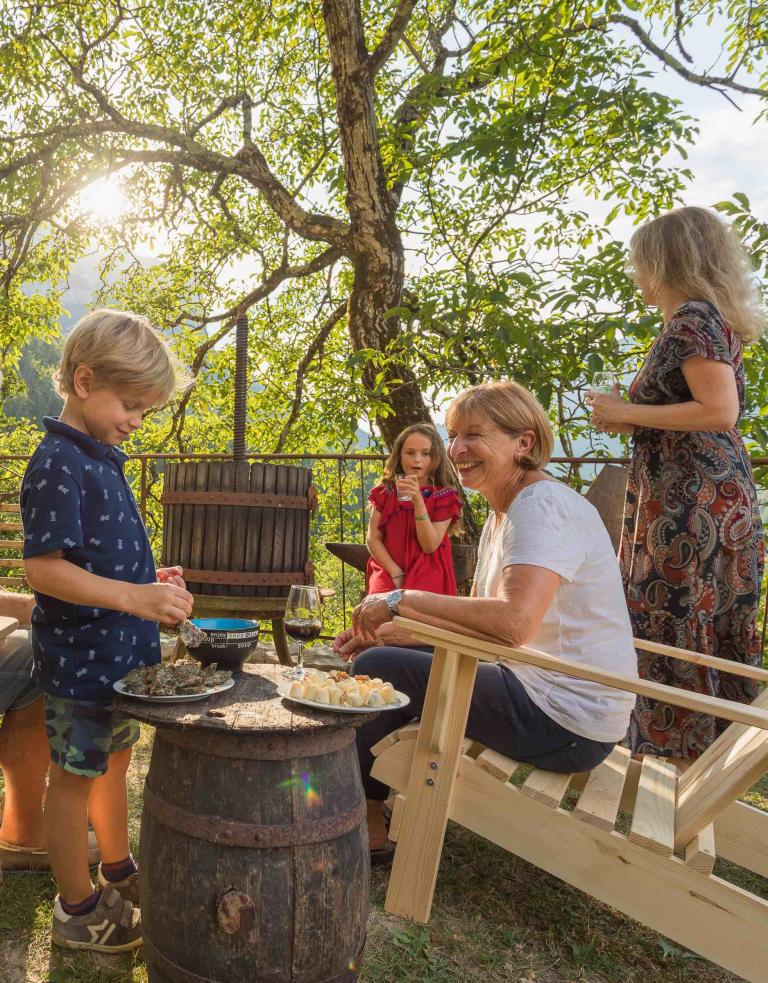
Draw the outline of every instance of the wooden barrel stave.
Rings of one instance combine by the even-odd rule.
[[[141,868],[164,872],[153,879],[153,894],[143,899],[143,918],[152,983],[174,979],[174,966],[207,981],[322,981],[355,979],[365,936],[369,882],[364,801],[351,728],[328,732],[338,742],[340,732],[346,732],[345,745],[318,755],[326,735],[314,735],[312,748],[304,735],[282,735],[272,741],[272,753],[290,755],[294,744],[298,755],[270,760],[223,756],[222,745],[212,748],[194,739],[188,741],[158,730],[147,786],[140,850]],[[232,934],[222,928],[220,901],[231,889],[254,901],[250,925],[246,916]],[[263,846],[231,846],[231,839],[242,835],[248,842],[253,834]],[[282,921],[276,925],[269,900],[280,897]],[[194,833],[176,827],[190,823],[203,825]],[[238,755],[238,738],[224,738]],[[262,753],[249,742],[250,753]],[[302,841],[285,846],[287,838]],[[152,963],[155,950],[163,954]]]

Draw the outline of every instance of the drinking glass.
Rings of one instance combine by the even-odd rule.
[[[397,497],[398,501],[405,502],[410,501],[409,495],[398,491]],[[396,481],[402,481],[406,479],[407,475],[405,474],[396,474]]]
[[[283,677],[291,679],[301,679],[309,673],[303,666],[304,645],[317,638],[322,630],[322,613],[320,592],[319,587],[294,585],[290,589],[285,611],[284,628],[287,635],[292,639],[299,642],[300,646],[296,666],[284,672]]]
[[[618,379],[615,373],[608,371],[594,372],[590,387],[590,392],[596,394],[609,394],[613,393],[614,387],[618,383]]]

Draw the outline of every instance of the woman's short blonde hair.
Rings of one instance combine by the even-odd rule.
[[[641,226],[630,239],[629,263],[635,272],[647,277],[651,290],[667,287],[678,290],[692,300],[707,300],[721,312],[727,324],[748,344],[757,341],[764,330],[766,318],[749,258],[733,230],[712,211],[701,207],[689,206],[675,209]]]
[[[159,332],[153,328],[147,319],[135,313],[98,308],[80,319],[67,338],[58,369],[53,376],[56,390],[62,398],[74,391],[74,373],[80,365],[91,369],[97,386],[133,394],[157,393],[159,406],[166,402],[182,383],[182,373],[174,355]]]
[[[447,411],[446,424],[449,430],[454,429],[459,421],[475,414],[485,416],[499,429],[515,437],[528,429],[534,432],[535,442],[531,449],[520,458],[520,464],[527,469],[541,469],[549,462],[554,444],[552,429],[545,410],[533,394],[523,386],[513,381],[501,381],[476,385],[461,392],[451,403]]]

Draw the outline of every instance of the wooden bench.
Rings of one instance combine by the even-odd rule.
[[[763,983],[768,976],[768,901],[712,874],[716,855],[768,877],[768,814],[737,801],[768,769],[768,689],[749,706],[570,663],[528,648],[513,649],[397,617],[394,623],[435,650],[422,718],[384,739],[374,749],[373,776],[396,790],[391,830],[397,844],[385,907],[388,912],[424,922],[428,921],[446,826],[449,818],[748,980]],[[535,769],[518,785],[511,783],[521,765],[464,737],[478,660],[495,661],[501,656],[591,680],[734,721],[681,778],[672,764],[650,757],[634,762],[626,749],[618,747],[590,774],[566,775]],[[767,671],[664,647],[665,655],[768,681]],[[626,832],[616,828],[620,811],[628,815]],[[571,810],[562,807],[568,792],[578,796]]]
[[[23,543],[23,529],[18,501],[0,500],[0,586],[25,587],[27,583],[24,574],[24,562],[22,557]]]

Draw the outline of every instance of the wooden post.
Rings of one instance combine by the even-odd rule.
[[[435,649],[403,810],[401,825],[385,905],[386,912],[407,917],[419,922],[428,922],[448,817],[476,675],[477,657],[439,647]]]

